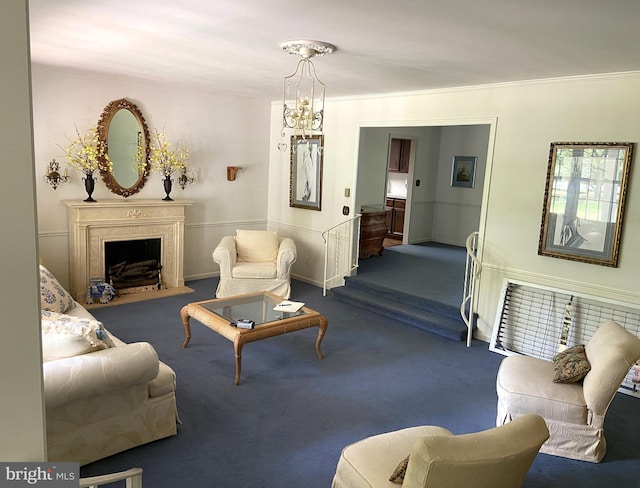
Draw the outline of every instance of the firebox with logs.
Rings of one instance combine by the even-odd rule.
[[[124,261],[113,265],[108,268],[110,284],[119,292],[124,293],[129,289],[144,289],[161,289],[161,266],[156,258],[132,263]]]

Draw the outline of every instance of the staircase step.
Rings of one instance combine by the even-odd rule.
[[[444,314],[442,311],[453,307],[424,299],[420,301],[420,306],[414,306],[417,297],[408,294],[400,298],[401,292],[382,291],[380,286],[373,292],[355,287],[352,282],[346,286],[331,289],[333,297],[343,302],[385,315],[398,321],[455,341],[465,341],[467,336],[467,328],[459,314],[455,318],[449,310]],[[427,308],[429,304],[434,305],[432,309]]]
[[[428,312],[437,313],[454,320],[461,320],[459,303],[454,304],[450,304],[394,289],[389,288],[375,282],[360,279],[356,276],[352,277],[345,277],[345,287],[349,289],[354,289],[386,299],[394,301],[412,308],[423,310]]]

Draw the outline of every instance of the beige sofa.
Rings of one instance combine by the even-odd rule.
[[[128,449],[177,433],[176,378],[174,371],[159,360],[155,349],[147,341],[127,344],[111,334],[81,305],[73,300],[45,268],[41,267],[42,348],[48,461],[76,461],[83,465]]]

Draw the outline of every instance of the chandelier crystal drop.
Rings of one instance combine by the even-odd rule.
[[[283,87],[283,122],[281,134],[284,138],[286,129],[293,129],[294,135],[305,138],[310,136],[314,133],[323,133],[325,86],[317,77],[314,64],[311,60],[312,57],[331,53],[336,49],[333,45],[319,41],[299,40],[281,42],[281,48],[290,54],[298,55],[302,58],[299,62],[294,73],[284,78]]]

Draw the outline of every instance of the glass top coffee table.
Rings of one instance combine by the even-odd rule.
[[[285,312],[273,310],[275,306],[285,299],[269,292],[254,293],[190,303],[182,308],[180,313],[185,330],[186,337],[182,347],[187,348],[191,338],[190,318],[194,318],[214,331],[233,342],[236,366],[235,384],[239,386],[241,370],[241,355],[244,344],[255,341],[317,326],[319,329],[316,341],[316,350],[320,360],[324,357],[321,351],[321,343],[329,323],[324,316],[314,310],[304,307],[295,312]],[[255,324],[252,329],[239,328],[236,324],[241,319],[252,320]]]

